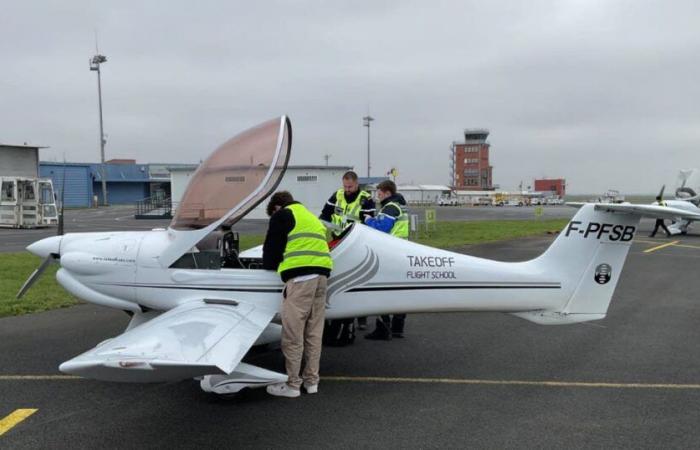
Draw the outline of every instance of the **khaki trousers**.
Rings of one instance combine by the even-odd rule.
[[[307,385],[319,384],[319,370],[325,312],[327,277],[320,275],[313,279],[299,282],[287,281],[285,287],[286,296],[283,300],[282,311],[282,333],[281,348],[286,361],[287,383],[292,389],[300,389],[303,380]],[[299,376],[303,357],[305,365],[302,377]]]

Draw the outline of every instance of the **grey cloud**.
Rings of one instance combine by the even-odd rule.
[[[0,22],[0,54],[5,65],[0,73],[0,142],[29,141],[52,146],[42,157],[96,161],[98,154],[96,81],[86,62],[94,52],[93,29],[99,28],[100,50],[110,58],[103,68],[105,128],[109,135],[108,156],[159,162],[191,162],[201,159],[222,141],[248,126],[284,112],[291,115],[295,131],[293,163],[322,163],[322,154],[331,153],[331,163],[354,165],[364,173],[366,136],[360,120],[370,106],[373,117],[372,139],[374,175],[398,166],[401,181],[446,183],[448,171],[448,146],[468,126],[490,127],[495,181],[507,188],[543,175],[567,177],[572,192],[596,193],[612,187],[628,192],[654,192],[661,183],[673,183],[678,168],[700,166],[698,120],[700,32],[695,22],[700,8],[696,2],[597,2],[593,1],[477,2],[448,1],[432,2],[113,2],[109,3],[40,1],[5,5]]]

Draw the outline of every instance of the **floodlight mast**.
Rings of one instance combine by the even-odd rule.
[[[370,128],[371,122],[376,120],[368,114],[367,116],[363,117],[363,126],[367,127],[367,177],[369,178],[371,175],[371,169],[370,146]]]
[[[100,64],[107,62],[107,57],[97,53],[90,61],[90,71],[97,71],[98,89],[99,119],[100,131],[101,166],[100,173],[101,171],[102,199],[103,206],[107,206],[108,204],[105,168],[105,141],[103,129],[102,97],[101,94],[101,77]]]

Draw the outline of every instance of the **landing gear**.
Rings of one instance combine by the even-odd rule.
[[[258,388],[287,381],[287,375],[265,369],[245,363],[239,363],[235,370],[230,375],[207,375],[203,377],[200,382],[200,386],[203,391],[213,393],[225,398],[230,398],[245,388]]]

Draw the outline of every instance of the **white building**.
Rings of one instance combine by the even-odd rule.
[[[0,176],[10,176],[30,178],[35,178],[39,176],[39,149],[47,147],[33,146],[24,144],[20,145],[10,145],[0,144]]]
[[[329,197],[342,186],[342,176],[347,170],[352,170],[352,166],[329,166],[301,165],[288,167],[277,190],[285,190],[290,192],[294,198],[302,203],[311,211],[316,214],[320,214],[321,210]],[[169,167],[171,183],[171,196],[173,211],[175,210],[182,197],[192,175],[198,166],[192,165],[179,167]],[[267,218],[265,211],[266,202],[264,202],[245,216],[249,219],[263,219]]]
[[[451,190],[448,186],[442,185],[399,185],[397,188],[398,192],[402,194],[408,204],[436,204],[440,197],[450,195]]]

